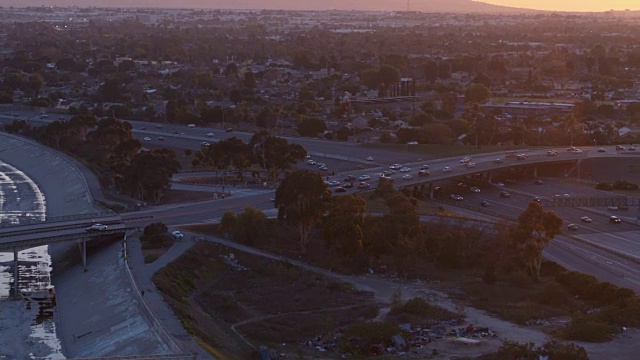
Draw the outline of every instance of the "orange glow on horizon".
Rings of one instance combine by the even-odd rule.
[[[627,9],[634,10],[640,10],[640,0],[610,0],[606,1],[600,0],[564,0],[560,1],[556,0],[479,0],[487,3],[504,6],[526,8],[542,10],[559,11],[590,12],[594,11],[598,12],[612,10],[623,10]]]

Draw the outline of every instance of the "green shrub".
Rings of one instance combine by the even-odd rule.
[[[447,310],[427,303],[424,299],[417,297],[407,301],[403,304],[394,306],[391,310],[389,314],[392,315],[407,314],[420,316],[435,320],[445,320],[457,318],[459,316]]]
[[[555,281],[545,283],[540,290],[535,296],[535,300],[539,303],[556,307],[560,307],[566,304],[569,299],[570,299],[571,295],[562,285]]]
[[[528,275],[520,271],[516,271],[507,276],[506,280],[508,284],[514,287],[525,289],[527,289],[531,287],[533,283],[533,279]]]
[[[620,190],[638,190],[639,187],[638,184],[630,183],[626,181],[617,181],[612,185],[613,189]]]
[[[613,185],[609,183],[603,182],[596,184],[595,189],[608,191],[612,191],[613,189]]]
[[[568,340],[592,342],[605,342],[611,340],[611,335],[615,333],[615,329],[611,326],[587,316],[583,316],[579,315],[572,320],[566,327],[561,330],[560,335],[563,339]]]
[[[146,263],[152,263],[158,259],[160,257],[156,254],[152,254],[145,256],[144,261]]]
[[[500,348],[495,356],[490,356],[486,359],[501,360],[524,359],[537,359],[541,355],[548,356],[549,359],[558,360],[588,360],[588,354],[584,348],[573,344],[561,344],[554,341],[547,343],[540,347],[534,349],[534,343],[523,344],[509,341],[505,341]],[[486,357],[480,357],[483,359]]]

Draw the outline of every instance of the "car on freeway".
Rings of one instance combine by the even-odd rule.
[[[499,182],[495,184],[499,187],[503,187],[506,185],[502,182]]]
[[[619,208],[616,206],[608,206],[607,209],[613,211],[617,211]]]
[[[547,152],[547,156],[557,156],[559,154],[558,151],[554,150],[548,150]]]
[[[328,187],[332,187],[339,186],[340,184],[340,182],[335,180],[330,180],[332,181],[325,181],[325,183]]]
[[[413,178],[413,176],[409,174],[406,174],[402,176],[402,179],[407,180],[409,180]]]
[[[621,222],[621,220],[616,216],[610,216],[609,221],[610,223],[615,224],[620,224]]]
[[[348,182],[355,181],[356,179],[356,177],[352,175],[347,175],[343,180],[343,181]]]
[[[496,159],[492,161],[494,162],[492,163],[496,164],[500,164],[504,162],[503,159]]]
[[[179,134],[179,132],[177,131],[172,131],[172,134]]]
[[[396,180],[395,179],[389,176],[382,175],[379,177],[379,181],[388,181],[392,182]]]
[[[621,145],[617,145],[615,148],[616,151],[621,151],[625,150],[625,147]]]
[[[390,170],[386,170],[381,173],[385,176],[389,176],[395,174],[395,171]]]
[[[360,182],[357,186],[358,189],[368,189],[372,186],[366,182]]]
[[[418,145],[418,142],[416,141],[411,141],[407,142],[407,145]]]
[[[336,193],[342,193],[347,192],[347,189],[346,188],[341,186],[342,187],[338,187],[333,191]]]
[[[470,187],[469,190],[474,193],[479,193],[481,192],[480,188],[473,186],[475,187]]]
[[[49,116],[46,114],[40,114],[38,117],[38,118],[43,119],[43,118],[47,118]]]
[[[460,195],[456,194],[452,194],[451,193],[450,198],[456,201],[462,201],[465,199]]]
[[[429,176],[430,174],[431,173],[427,170],[420,170],[418,173],[419,176]]]
[[[568,229],[574,231],[578,230],[578,226],[575,224],[572,223],[567,226]]]
[[[374,157],[370,156],[365,159],[368,161],[374,161]]]
[[[159,125],[159,124],[155,126],[155,128],[162,129],[163,127],[163,125]]]
[[[590,223],[592,223],[592,219],[591,218],[587,216],[584,216],[580,218],[581,222]]]
[[[468,168],[472,168],[476,166],[476,163],[474,162],[470,162],[466,164],[465,167]]]
[[[403,168],[404,167],[400,164],[394,164],[389,167],[392,170],[399,170]]]
[[[184,235],[179,231],[174,231],[171,233],[174,238],[174,239],[179,240],[183,239],[184,237]]]
[[[160,141],[162,141],[166,140],[166,138],[162,136],[158,137],[159,142]]]
[[[400,172],[407,173],[405,172],[410,172],[412,169],[408,167],[404,167],[400,169]]]
[[[627,151],[636,151],[636,148],[632,146],[631,146],[627,148]]]
[[[149,137],[145,137],[144,140],[145,141],[151,141],[153,140]]]
[[[447,166],[448,167],[444,167],[443,170],[442,168],[443,172],[452,172],[453,170],[452,168]]]
[[[516,156],[516,160],[526,160],[528,157],[528,155],[523,153],[521,154],[519,154]]]
[[[349,189],[354,187],[354,186],[352,182],[350,182],[342,184],[342,187],[346,188],[344,189]]]
[[[535,197],[531,200],[538,203],[541,203],[542,199],[539,197]]]
[[[188,124],[187,127],[191,128],[195,128],[197,126],[194,124]]]
[[[534,181],[534,184],[538,185],[542,185],[544,184],[543,180],[538,179]]]
[[[213,137],[216,135],[213,133],[207,133],[206,136],[209,137]]]
[[[210,143],[206,142],[202,142],[201,145],[202,146],[210,146]]]
[[[464,157],[458,162],[462,164],[466,163],[471,162],[471,157]]]
[[[429,165],[423,165],[418,169],[421,170],[428,170],[430,168]]]
[[[483,207],[489,207],[490,205],[490,203],[488,201],[484,200],[479,204]]]
[[[505,191],[501,191],[499,195],[502,198],[510,198],[510,193],[509,193]]]
[[[328,167],[325,166],[325,165],[323,165],[317,168],[320,170],[323,171],[328,171]]]
[[[107,225],[99,224],[94,224],[89,227],[86,228],[86,231],[89,232],[98,232],[107,230]]]
[[[234,131],[233,128],[227,128],[226,127],[225,132],[233,132]]]
[[[571,152],[575,151],[576,149],[576,147],[575,146],[571,146],[567,148],[566,151]]]
[[[307,160],[306,162],[307,164],[312,166],[316,165],[316,161],[309,159],[311,160]]]
[[[600,153],[605,153],[606,151],[606,149],[604,148],[599,148],[597,151]]]
[[[365,181],[370,179],[370,176],[368,175],[362,175],[358,177],[358,180],[361,181]]]

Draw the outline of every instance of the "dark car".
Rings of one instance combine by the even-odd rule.
[[[352,175],[349,175],[345,177],[343,181],[345,182],[349,182],[357,180],[356,179],[356,177]]]
[[[233,128],[226,128],[225,131],[228,132],[233,132],[234,131]]]
[[[337,193],[342,193],[347,191],[347,189],[345,187],[341,186],[342,187],[337,187],[334,191]]]
[[[504,191],[500,192],[500,197],[503,198],[510,198],[510,194],[508,192]]]
[[[354,187],[353,182],[348,182],[346,183],[345,183],[341,186],[344,187],[346,189],[352,188]]]
[[[538,197],[536,197],[531,200],[538,203],[541,203],[542,199]]]
[[[485,200],[486,201],[483,201],[479,204],[483,207],[489,207],[490,205],[490,203],[489,202]]]
[[[542,185],[544,182],[542,180],[538,179],[534,181],[534,184],[538,185]]]
[[[572,223],[567,226],[567,227],[569,230],[576,231],[578,228],[579,227],[575,224]]]
[[[621,222],[621,220],[616,216],[610,216],[609,221],[610,223],[615,224],[620,224]]]

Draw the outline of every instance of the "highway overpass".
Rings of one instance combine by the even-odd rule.
[[[18,297],[18,251],[34,247],[66,242],[77,242],[82,253],[83,266],[87,267],[87,241],[99,239],[113,235],[124,236],[127,231],[131,231],[137,228],[124,224],[121,217],[110,213],[97,213],[55,218],[49,221],[2,227],[0,229],[0,251],[14,251],[14,295]],[[85,229],[94,224],[103,224],[108,226],[105,230],[89,232]]]

